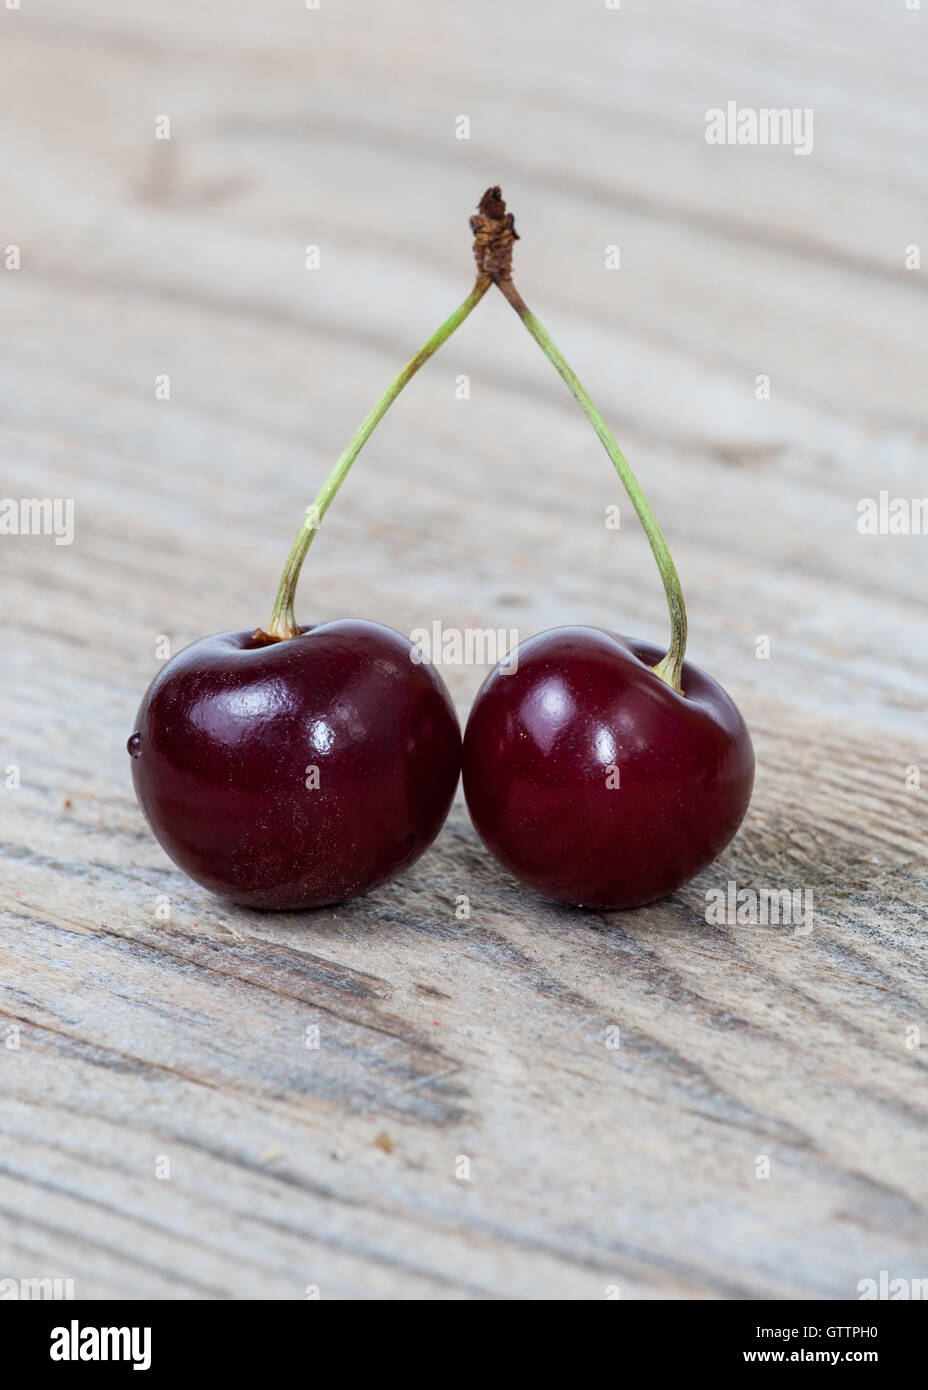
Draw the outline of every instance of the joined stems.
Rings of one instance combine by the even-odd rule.
[[[455,331],[481,300],[492,282],[489,276],[479,275],[471,293],[398,374],[364,420],[335,464],[313,503],[308,508],[284,567],[271,619],[265,634],[272,639],[283,640],[297,636],[301,632],[294,618],[294,595],[304,559],[325,514],[364,444],[397,396],[422,366]]]
[[[300,634],[294,615],[294,595],[304,559],[325,514],[362,447],[402,389],[480,302],[491,284],[495,283],[573,394],[607,452],[643,526],[663,582],[671,623],[671,638],[668,651],[653,671],[677,693],[682,693],[681,677],[687,638],[687,619],[679,578],[664,537],[642,489],[595,404],[539,320],[528,309],[511,279],[513,243],[520,238],[497,185],[484,193],[475,216],[471,218],[478,275],[471,293],[393,380],[353,436],[307,511],[284,567],[270,623],[265,633],[259,630],[254,636],[273,641],[290,639]]]

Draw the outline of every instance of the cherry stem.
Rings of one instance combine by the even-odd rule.
[[[355,459],[381,419],[402,390],[423,365],[454,332],[482,299],[492,282],[491,276],[479,274],[471,293],[398,374],[364,420],[335,464],[313,503],[308,508],[284,567],[270,623],[264,635],[275,640],[285,640],[299,635],[301,630],[294,620],[294,597],[303,562],[325,514],[347,475]]]
[[[680,581],[667,544],[641,486],[591,398],[543,326],[523,301],[509,274],[504,272],[494,278],[498,287],[564,381],[586,415],[612,462],[635,509],[647,537],[663,583],[671,621],[671,641],[666,656],[652,669],[676,692],[682,693],[681,678],[687,639],[687,618]]]

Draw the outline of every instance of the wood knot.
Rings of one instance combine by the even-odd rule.
[[[515,228],[513,215],[507,211],[499,186],[493,186],[485,192],[478,205],[478,212],[470,218],[470,226],[474,234],[474,253],[479,275],[491,277],[494,281],[511,278],[512,243],[519,238]]]

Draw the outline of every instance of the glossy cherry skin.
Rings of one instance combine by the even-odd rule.
[[[463,781],[470,817],[486,846],[517,879],[546,896],[570,904],[607,909],[633,908],[662,898],[706,867],[731,841],[747,809],[753,784],[754,758],[749,733],[735,705],[713,680],[692,665],[684,664],[681,696],[650,670],[665,654],[651,645],[583,626],[547,630],[519,645],[513,671],[498,666],[485,681],[472,708],[464,736]]]
[[[225,632],[205,638],[184,649],[163,668],[143,698],[129,745],[135,793],[157,839],[176,864],[204,887],[239,903],[260,908],[297,909],[336,903],[366,891],[410,866],[432,842],[447,816],[460,772],[461,732],[448,692],[433,666],[413,661],[410,641],[390,629],[367,621],[342,620],[308,628],[291,640],[262,642],[249,632]]]

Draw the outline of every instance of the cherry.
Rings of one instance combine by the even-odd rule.
[[[413,663],[411,642],[386,627],[367,621],[343,620],[303,629],[292,640],[273,640],[262,634],[229,631],[194,642],[166,665],[144,696],[129,746],[136,795],[161,846],[190,877],[216,893],[258,908],[309,908],[342,901],[409,867],[433,841],[446,818],[458,779],[461,741],[457,718],[445,686],[431,665]]]
[[[306,513],[284,569],[268,629],[224,632],[193,643],[165,665],[144,696],[128,746],[136,796],[161,846],[188,875],[214,892],[255,908],[299,909],[331,904],[364,892],[413,863],[433,841],[448,812],[460,771],[461,735],[445,684],[405,637],[376,623],[348,620],[300,627],[294,619],[294,596],[303,561],[325,513],[370,434],[405,385],[478,304],[492,282],[479,274],[472,292],[399,373],[356,432]]]
[[[464,794],[476,829],[491,852],[521,881],[554,899],[595,908],[633,908],[665,896],[708,865],[732,839],[748,807],[755,762],[750,737],[736,706],[711,678],[684,661],[688,623],[679,579],[665,540],[640,485],[591,398],[539,320],[530,312],[511,279],[514,224],[497,187],[486,192],[472,222],[478,266],[493,280],[574,395],[610,457],[642,523],[663,581],[671,622],[671,642],[666,654],[644,642],[582,627],[554,629],[526,641],[490,674],[477,696],[465,731],[463,755]]]
[[[697,667],[684,663],[681,692],[675,691],[651,669],[663,654],[649,644],[584,627],[563,627],[530,638],[488,676],[475,701],[465,731],[463,772],[466,801],[474,824],[486,846],[513,875],[542,894],[570,904],[612,909],[637,907],[665,896],[706,867],[727,845],[739,827],[750,800],[755,765],[750,737],[740,714],[725,692]]]

